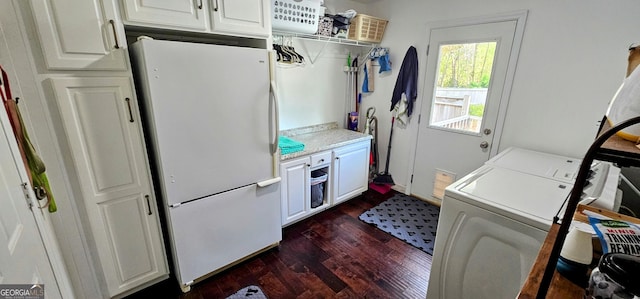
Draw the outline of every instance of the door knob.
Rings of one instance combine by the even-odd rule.
[[[484,149],[488,148],[489,144],[487,141],[484,141],[480,143],[480,148]]]
[[[486,135],[488,135],[492,133],[491,129],[484,129],[483,133]]]

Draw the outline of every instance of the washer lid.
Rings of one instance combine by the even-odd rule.
[[[500,153],[485,163],[485,164],[509,169],[570,183],[574,182],[582,160],[553,154],[514,147],[510,147]]]
[[[550,228],[553,218],[558,211],[574,185],[542,177],[502,168],[496,168],[485,165],[459,181],[446,190],[446,195],[468,203],[545,230]]]

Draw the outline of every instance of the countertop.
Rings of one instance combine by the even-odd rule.
[[[339,129],[337,123],[322,124],[280,131],[280,135],[286,136],[296,141],[302,142],[305,146],[303,151],[281,155],[281,161],[288,160],[298,157],[304,156],[331,149],[359,142],[372,139],[371,135],[340,128]]]

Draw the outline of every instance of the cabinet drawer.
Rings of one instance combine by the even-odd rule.
[[[331,152],[325,152],[321,153],[315,154],[311,156],[311,167],[320,166],[320,165],[329,164],[331,161]]]

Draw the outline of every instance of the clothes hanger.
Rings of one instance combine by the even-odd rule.
[[[304,57],[300,54],[296,52],[292,44],[292,40],[290,38],[287,42],[286,49],[287,52],[292,55],[293,61],[295,63],[303,63],[304,61]]]

